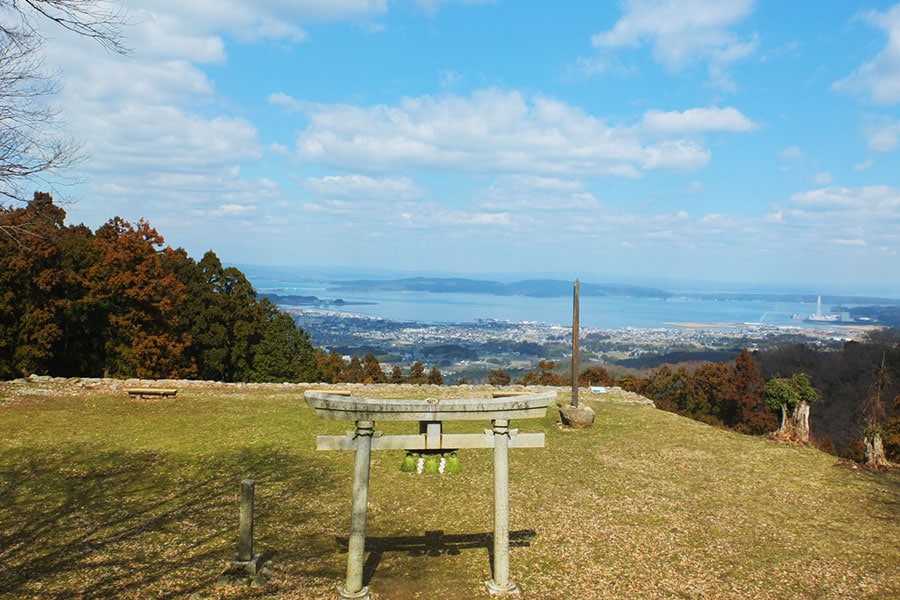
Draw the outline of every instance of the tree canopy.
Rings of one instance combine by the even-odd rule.
[[[322,376],[308,335],[266,298],[260,299],[244,274],[234,267],[225,268],[211,250],[197,263],[183,250],[166,247],[164,238],[145,221],[132,224],[116,216],[94,232],[83,226],[65,226],[65,211],[54,204],[50,195],[38,193],[25,206],[0,208],[0,224],[28,235],[27,244],[11,236],[0,236],[0,378],[33,374],[157,378],[195,378],[225,381],[318,381]]]

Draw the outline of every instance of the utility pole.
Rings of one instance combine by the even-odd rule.
[[[571,406],[577,408],[579,403],[578,398],[578,390],[579,386],[578,379],[579,357],[579,333],[580,329],[579,318],[579,281],[577,277],[574,283],[573,306],[572,346],[572,378],[571,401]]]

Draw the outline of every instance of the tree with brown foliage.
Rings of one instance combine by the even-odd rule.
[[[315,381],[321,379],[309,336],[288,316],[267,299],[260,299],[243,273],[232,267],[224,268],[213,252],[207,252],[198,264],[183,250],[165,247],[163,237],[144,220],[133,225],[116,216],[94,233],[84,226],[64,226],[65,213],[48,194],[37,193],[32,201],[19,208],[0,208],[0,227],[13,234],[0,236],[0,377],[15,377],[32,373],[69,376],[190,377],[229,381]]]
[[[749,352],[745,347],[736,358],[732,378],[734,395],[733,404],[729,404],[729,408],[722,419],[725,424],[742,433],[757,435],[772,431],[778,419],[767,408],[765,400],[765,381]]]
[[[345,364],[341,355],[335,351],[328,353],[321,349],[316,349],[315,356],[316,365],[322,381],[328,383],[340,383],[342,374]]]
[[[683,413],[689,401],[689,397],[692,392],[692,377],[684,366],[674,371],[668,366],[664,365],[655,371],[641,383],[641,393],[654,400],[658,408],[677,413]]]
[[[345,383],[364,383],[366,376],[362,363],[358,356],[354,355],[346,365],[342,373],[342,381]]]
[[[532,385],[551,386],[562,386],[567,385],[568,381],[555,372],[557,366],[557,362],[552,360],[542,360],[538,362],[538,370],[529,372],[525,374],[522,380],[522,384],[528,386]]]
[[[503,368],[497,368],[491,370],[488,376],[488,384],[496,386],[508,386],[511,382],[511,377]]]
[[[605,367],[599,365],[595,365],[587,368],[580,371],[579,376],[579,385],[584,386],[612,386],[615,382],[614,378],[610,375]]]
[[[365,376],[365,383],[370,384],[378,384],[387,382],[387,378],[376,356],[371,351],[363,357],[362,363]]]
[[[196,374],[196,365],[189,359],[186,350],[190,343],[190,335],[179,328],[179,314],[187,304],[184,284],[164,267],[161,255],[173,251],[164,247],[164,238],[144,220],[134,225],[116,217],[100,228],[93,239],[99,254],[98,259],[89,272],[91,303],[103,307],[106,317],[103,335],[105,341],[104,372],[108,375],[145,378],[190,377]]]
[[[423,363],[417,361],[410,366],[410,374],[406,382],[414,384],[423,384],[427,383],[427,377],[425,373],[425,367]]]
[[[64,308],[63,286],[65,278],[58,242],[64,230],[65,211],[53,205],[48,194],[36,194],[33,201],[24,208],[11,208],[0,211],[0,228],[5,227],[20,234],[27,232],[29,247],[12,237],[0,238],[0,259],[3,267],[0,271],[0,375],[15,376],[46,372],[55,348],[63,334],[61,314]]]
[[[692,377],[693,392],[684,408],[684,414],[694,419],[714,425],[722,425],[718,409],[723,400],[732,394],[731,370],[725,363],[704,363],[695,370]]]

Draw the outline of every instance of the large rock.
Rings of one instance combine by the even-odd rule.
[[[585,405],[580,405],[576,408],[571,405],[560,405],[559,409],[559,413],[561,421],[564,426],[581,429],[590,427],[594,423],[595,415],[593,409]]]

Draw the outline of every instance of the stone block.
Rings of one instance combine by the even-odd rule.
[[[560,420],[564,426],[580,429],[587,428],[593,424],[595,417],[595,413],[589,406],[581,405],[574,407],[570,405],[560,405],[559,410]]]

